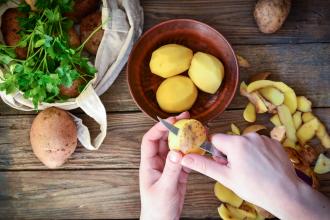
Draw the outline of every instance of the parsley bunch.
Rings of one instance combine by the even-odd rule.
[[[72,10],[73,0],[37,0],[35,5],[38,11],[31,11],[29,6],[24,2],[19,5],[19,10],[28,14],[28,18],[19,18],[20,29],[19,33],[21,37],[19,43],[15,46],[27,48],[27,58],[24,60],[17,59],[14,51],[15,47],[11,47],[4,45],[0,45],[0,66],[4,76],[0,79],[3,81],[0,85],[0,90],[7,93],[12,93],[18,90],[22,92],[25,98],[31,99],[37,110],[39,102],[47,102],[49,103],[60,100],[66,100],[67,98],[60,95],[60,86],[70,87],[76,79],[81,78],[84,83],[79,87],[80,92],[95,74],[96,70],[94,66],[90,65],[87,57],[82,56],[82,49],[89,38],[76,49],[70,47],[69,42],[68,30],[73,26],[73,22],[62,15]],[[102,27],[100,25],[91,35],[91,36]]]

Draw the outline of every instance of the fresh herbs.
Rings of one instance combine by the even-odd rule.
[[[50,1],[37,0],[35,5],[38,10],[33,12],[25,2],[19,5],[19,11],[28,13],[28,17],[19,18],[20,29],[19,33],[21,38],[16,47],[27,48],[27,58],[24,60],[17,59],[14,50],[15,48],[3,45],[0,45],[0,63],[3,74],[0,85],[0,90],[9,93],[20,91],[23,93],[25,98],[31,99],[36,109],[40,102],[53,102],[57,100],[64,100],[67,98],[60,94],[60,86],[70,87],[76,79],[80,78],[83,83],[82,89],[96,72],[95,67],[90,64],[87,57],[82,56],[81,52],[87,40],[81,44],[81,46],[75,49],[70,47],[69,42],[68,30],[74,25],[72,21],[62,15],[72,9],[73,0],[48,0]]]

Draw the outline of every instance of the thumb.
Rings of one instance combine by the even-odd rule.
[[[189,168],[205,175],[224,184],[225,185],[229,182],[228,179],[229,170],[227,166],[223,164],[221,164],[213,160],[207,158],[203,156],[195,154],[189,154],[185,156],[184,156],[181,162],[181,164],[185,167]]]
[[[168,155],[167,156],[165,166],[163,170],[162,177],[161,175],[160,182],[168,187],[175,187],[175,189],[176,189],[179,182],[180,176],[182,170],[182,166],[181,163],[182,157],[181,153],[180,153],[176,151],[169,151]]]

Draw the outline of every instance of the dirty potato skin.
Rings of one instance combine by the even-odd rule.
[[[83,18],[80,24],[81,40],[81,42],[84,42],[88,37],[101,23],[101,13],[102,12],[98,11],[91,14],[87,16],[88,17]],[[104,31],[105,30],[101,29],[95,33],[85,45],[85,49],[90,53],[94,55],[96,55],[98,48],[103,36]]]
[[[43,111],[37,115],[32,124],[30,132],[30,140],[32,147],[34,153],[37,157],[43,164],[49,168],[56,168],[62,165],[70,156],[74,151],[77,145],[77,131],[76,126],[72,118],[66,111],[53,107],[51,107]]]
[[[290,11],[291,5],[291,0],[259,0],[256,5],[255,8],[254,15],[255,19],[260,31],[264,33],[273,33],[280,29],[287,17]]]
[[[78,34],[74,28],[73,27],[68,30],[69,44],[71,47],[75,48],[79,47],[81,42],[80,41],[79,35]]]
[[[76,79],[76,81],[75,79],[70,87],[66,87],[62,85],[60,87],[60,94],[63,96],[71,98],[77,97],[80,93],[79,92],[79,87],[82,83],[82,79]]]
[[[23,13],[19,12],[17,8],[11,8],[7,10],[6,11],[2,16],[1,31],[2,31],[5,43],[10,46],[14,46],[19,42],[20,38],[19,34],[17,33],[20,29],[19,24],[17,18],[21,17],[25,17]],[[25,59],[27,56],[27,49],[25,48],[16,48],[15,51],[19,59]]]
[[[73,7],[73,11],[69,13],[66,14],[67,17],[73,20],[78,23],[80,22],[83,17],[85,17],[98,9],[100,5],[100,1],[98,0],[76,0]]]

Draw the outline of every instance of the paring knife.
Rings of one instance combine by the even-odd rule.
[[[214,146],[211,142],[207,141],[206,141],[200,146],[198,146],[202,149],[206,151],[214,156],[222,159],[227,160],[227,158],[225,154],[224,154],[216,148]],[[157,115],[158,120],[172,133],[176,135],[178,135],[179,131],[179,128],[176,127],[165,120],[160,118]]]

